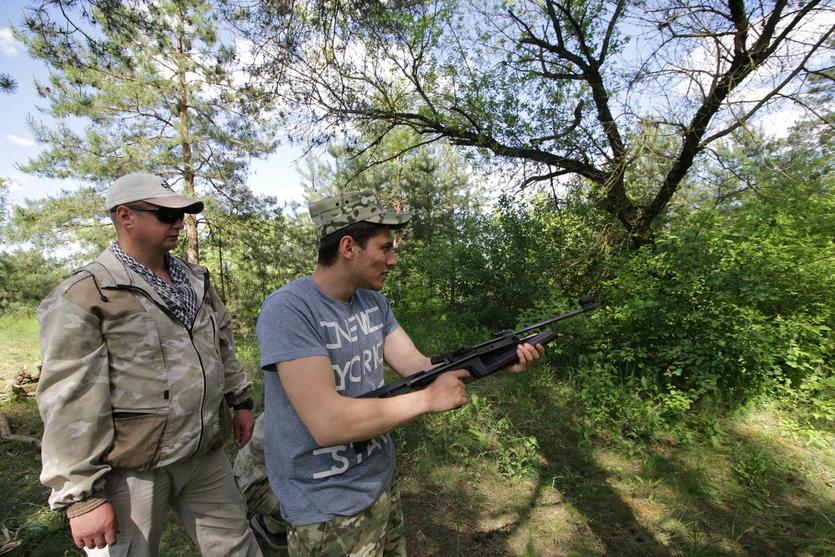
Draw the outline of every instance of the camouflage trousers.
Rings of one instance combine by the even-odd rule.
[[[382,493],[369,508],[353,516],[339,516],[327,522],[290,528],[288,535],[288,552],[290,557],[406,557],[405,532],[398,480],[396,475],[389,489]]]
[[[246,488],[244,494],[248,511],[253,514],[261,515],[269,531],[276,534],[285,532],[287,529],[287,525],[282,519],[280,513],[280,508],[278,500],[271,488],[266,478],[264,480],[253,484]]]

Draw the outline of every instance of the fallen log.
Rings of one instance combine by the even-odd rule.
[[[38,438],[30,436],[13,434],[9,423],[5,415],[0,412],[0,440],[26,443],[35,445],[39,450],[41,447],[41,442]]]

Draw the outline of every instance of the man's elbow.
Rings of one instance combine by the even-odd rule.
[[[345,434],[350,430],[350,422],[343,416],[339,416],[332,412],[328,412],[320,415],[310,423],[305,424],[308,430],[316,443],[322,447],[329,447],[349,442]]]
[[[330,447],[336,445],[344,444],[348,442],[338,431],[334,431],[334,428],[330,427],[323,427],[321,428],[314,428],[309,430],[316,444],[322,447]]]
[[[355,440],[352,435],[364,421],[360,416],[364,415],[355,405],[355,399],[338,395],[333,397],[317,401],[315,405],[303,409],[299,414],[305,426],[315,442],[322,447],[329,447],[349,443]]]

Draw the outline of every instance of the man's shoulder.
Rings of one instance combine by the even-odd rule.
[[[301,277],[290,282],[284,285],[270,293],[265,300],[263,306],[266,306],[278,303],[291,303],[295,300],[302,300],[310,296],[310,288],[308,284],[308,277]]]
[[[47,298],[56,297],[65,297],[71,292],[76,295],[84,296],[92,291],[98,292],[98,288],[103,284],[108,284],[113,282],[111,270],[109,267],[111,262],[105,257],[107,250],[98,256],[99,257],[75,269],[54,288]]]
[[[90,293],[95,290],[95,280],[93,274],[83,268],[72,271],[72,274],[62,280],[50,293],[45,300],[56,298],[63,298],[83,296]]]

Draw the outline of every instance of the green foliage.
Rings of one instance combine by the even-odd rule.
[[[304,220],[277,206],[272,199],[253,197],[232,207],[213,202],[208,203],[204,215],[203,263],[210,269],[214,285],[235,317],[239,330],[249,332],[253,331],[260,306],[270,293],[284,284],[312,271],[316,255],[315,235],[309,220]]]
[[[130,172],[151,172],[168,178],[172,185],[178,184],[188,196],[198,191],[232,200],[247,195],[246,178],[251,159],[271,152],[275,146],[274,119],[261,117],[272,107],[257,91],[255,78],[240,85],[235,74],[242,68],[234,49],[220,40],[218,17],[210,3],[199,0],[166,0],[159,2],[84,4],[43,0],[26,10],[26,21],[14,34],[26,45],[31,56],[46,63],[50,71],[48,82],[36,84],[39,95],[46,99],[45,120],[29,119],[35,138],[46,147],[37,157],[21,167],[24,171],[50,177],[74,178],[101,185]],[[69,220],[55,223],[59,230],[77,230],[76,220],[88,218],[100,210],[68,215],[29,208],[37,217],[54,222],[61,216]],[[191,219],[187,218],[188,260],[199,263],[197,232]]]
[[[382,202],[398,210],[408,210],[413,216],[408,227],[401,231],[403,245],[413,241],[430,241],[438,237],[446,237],[455,232],[456,214],[472,212],[480,208],[482,195],[481,188],[473,184],[469,175],[469,167],[463,157],[449,146],[435,143],[427,145],[421,143],[418,136],[412,132],[402,130],[379,137],[372,131],[364,132],[362,141],[375,141],[371,147],[361,151],[354,141],[343,145],[329,144],[326,158],[308,157],[304,171],[307,197],[311,200],[352,191],[374,191]]]
[[[284,84],[279,94],[295,109],[290,128],[292,135],[324,141],[341,134],[373,128],[378,133],[361,138],[360,145],[372,147],[386,135],[406,128],[424,143],[442,140],[463,148],[521,187],[539,183],[545,189],[569,175],[590,182],[595,204],[638,244],[652,242],[653,225],[661,224],[669,203],[689,182],[688,175],[695,163],[718,153],[708,148],[757,116],[818,89],[830,87],[828,26],[812,24],[818,15],[832,8],[817,0],[796,11],[779,2],[668,6],[662,3],[537,0],[466,2],[451,0],[394,2],[349,0],[341,2],[298,2],[276,8],[256,2],[238,10],[252,41],[267,50],[258,69]],[[827,110],[800,102],[825,125]],[[734,48],[716,48],[717,41],[730,35],[737,38]],[[769,21],[756,36],[747,31],[756,21]],[[713,87],[678,87],[679,83],[711,83]],[[496,191],[507,181],[495,180]],[[821,104],[832,99],[816,95]],[[631,40],[641,47],[626,48]],[[788,43],[804,46],[786,49]]]
[[[13,94],[17,90],[18,84],[16,80],[10,75],[5,73],[0,73],[0,92],[8,94]]]
[[[247,97],[254,83],[242,87],[234,82],[233,74],[238,67],[233,50],[219,40],[217,17],[208,3],[197,0],[165,1],[156,3],[95,5],[88,11],[77,5],[63,6],[59,13],[48,1],[27,10],[25,24],[16,30],[16,36],[26,44],[32,56],[47,63],[51,71],[48,83],[38,83],[38,93],[49,102],[49,123],[31,121],[37,138],[49,147],[24,170],[57,177],[75,177],[98,183],[137,170],[182,176],[188,182],[190,173],[197,172],[205,184],[217,183],[218,189],[230,193],[241,183],[249,158],[270,151],[273,142],[265,138],[270,126],[256,117],[268,105],[254,106]],[[83,119],[87,126],[81,133],[69,122],[73,116]]]
[[[526,206],[502,200],[490,215],[460,215],[456,234],[406,246],[387,289],[400,321],[428,354],[483,340],[490,330],[522,326],[576,307],[576,296],[589,291],[597,295],[604,305],[591,319],[576,319],[555,328],[560,338],[549,346],[547,359],[575,386],[590,417],[612,427],[627,439],[648,438],[665,428],[684,441],[692,437],[680,426],[686,421],[709,432],[716,407],[741,406],[774,395],[797,405],[798,432],[825,431],[833,426],[833,328],[835,324],[835,259],[831,157],[817,142],[794,136],[782,141],[743,140],[728,149],[735,157],[727,169],[712,169],[715,185],[707,180],[696,185],[687,211],[678,205],[656,233],[656,242],[635,251],[626,248],[623,235],[611,233],[610,222],[572,196],[562,205],[542,196]],[[707,195],[713,187],[722,192],[718,205]]]
[[[35,200],[27,200],[24,205],[13,207],[9,224],[6,228],[6,235],[9,242],[16,244],[28,243],[45,255],[68,257],[73,265],[79,265],[95,256],[115,238],[113,226],[106,213],[100,192],[96,188],[84,187],[74,191],[61,191],[58,195]]]
[[[29,373],[33,373],[40,361],[39,340],[39,328],[33,307],[12,306],[0,311],[0,347],[2,347],[2,359],[0,359],[0,380],[10,379],[22,369],[26,369]]]
[[[597,262],[581,238],[594,235],[587,226],[586,215],[571,216],[560,213],[547,198],[538,198],[530,209],[518,205],[503,197],[491,214],[463,213],[457,218],[454,231],[447,235],[435,235],[430,242],[414,242],[405,246],[399,254],[400,262],[388,281],[387,292],[400,319],[410,324],[430,323],[445,330],[457,327],[461,334],[449,333],[448,350],[457,341],[473,342],[488,332],[514,327],[519,322],[538,321],[554,313],[543,300],[551,300],[555,294],[565,297],[564,292],[584,292],[590,289],[590,277],[598,273]]]
[[[59,262],[45,257],[37,250],[21,250],[13,252],[0,252],[0,312],[12,312],[24,308],[33,308],[48,294],[67,273],[67,269]]]
[[[4,178],[0,176],[0,232],[6,226],[8,218],[8,207],[9,187],[7,182]]]
[[[510,417],[500,413],[501,404],[497,404],[495,394],[483,395],[473,393],[467,406],[448,414],[425,417],[422,424],[424,428],[416,437],[410,436],[399,439],[402,446],[408,443],[410,451],[417,451],[433,458],[442,458],[449,463],[465,464],[477,460],[494,461],[498,471],[505,478],[520,478],[537,474],[540,464],[540,451],[539,442],[535,436],[527,435],[518,429]]]
[[[583,357],[592,364],[584,364],[580,372],[592,402],[619,415],[623,410],[598,398],[620,387],[632,390],[653,401],[661,417],[675,421],[686,415],[698,403],[714,400],[729,403],[743,403],[758,396],[790,389],[802,393],[804,389],[819,390],[832,374],[835,279],[835,254],[831,241],[831,196],[808,196],[804,212],[795,212],[793,207],[759,204],[723,215],[711,210],[698,211],[676,223],[675,232],[661,235],[653,248],[646,247],[616,265],[617,273],[601,286],[601,296],[606,306],[593,320],[594,325],[584,346],[591,349]]]
[[[779,396],[779,403],[783,410],[782,429],[791,436],[810,446],[825,447],[831,442],[830,437],[835,428],[835,375],[829,370],[822,369],[812,372],[796,389],[784,384],[778,392]]]
[[[757,449],[743,452],[737,455],[731,467],[741,484],[747,488],[752,494],[766,501],[769,496],[768,482],[770,478],[769,472],[780,471],[782,465],[772,457],[769,451]]]

